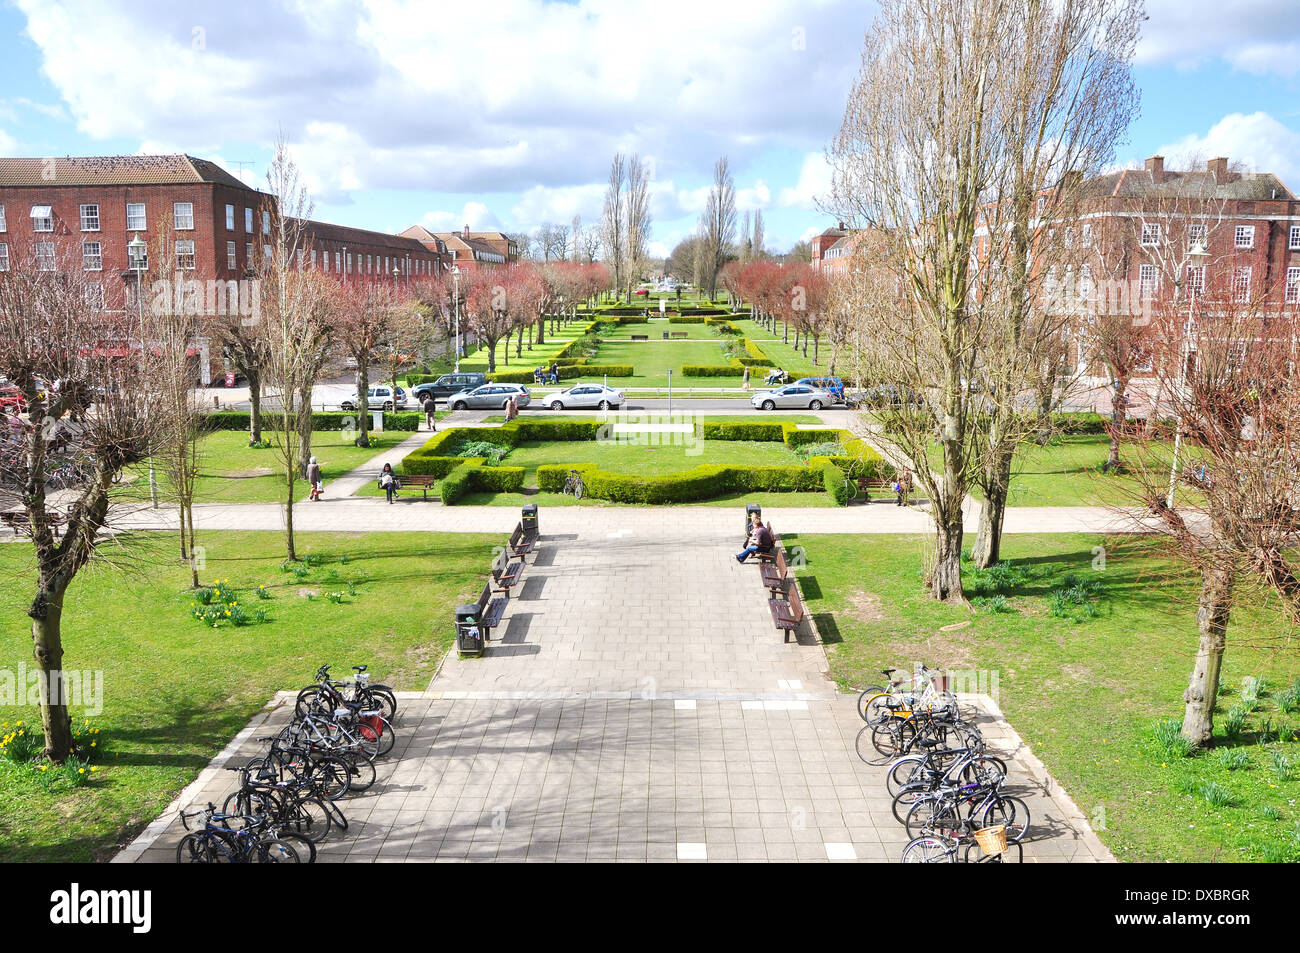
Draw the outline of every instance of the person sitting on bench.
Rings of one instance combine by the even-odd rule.
[[[752,519],[752,525],[747,548],[735,556],[736,560],[740,563],[744,563],[750,556],[760,552],[771,552],[774,546],[774,542],[771,532],[763,525],[759,513],[754,513]]]

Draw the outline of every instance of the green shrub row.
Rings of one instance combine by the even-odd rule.
[[[202,429],[209,431],[248,431],[250,427],[250,411],[228,410],[206,414]],[[312,416],[312,429],[318,431],[339,431],[356,428],[358,421],[358,412],[331,412],[313,411]],[[385,412],[383,416],[383,429],[402,432],[416,432],[423,418],[423,414],[418,412]],[[260,417],[263,430],[279,430],[280,417],[277,413],[264,411]]]
[[[588,497],[616,502],[654,504],[693,502],[731,493],[752,492],[807,492],[819,490],[824,485],[821,468],[790,466],[772,466],[758,467],[703,465],[679,473],[654,476],[638,476],[602,471],[594,464],[551,464],[538,466],[538,485],[543,491],[560,492],[570,469],[577,469],[582,475]]]
[[[684,377],[737,377],[743,374],[744,367],[738,360],[734,360],[730,363],[725,365],[697,365],[691,364],[683,365],[681,370]]]
[[[701,324],[705,323],[703,315],[690,313],[681,313],[667,317],[670,324]]]
[[[444,476],[441,481],[439,493],[442,505],[454,505],[467,494],[473,492],[517,492],[522,488],[525,472],[524,467],[508,467],[486,466],[481,458],[466,458]]]
[[[832,462],[829,461],[820,466],[824,489],[836,505],[841,506],[847,505],[848,499],[848,494],[846,482],[846,474]]]

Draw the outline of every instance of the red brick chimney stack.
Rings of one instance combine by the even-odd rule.
[[[1158,185],[1163,183],[1165,175],[1164,168],[1164,157],[1156,155],[1147,159],[1145,163],[1145,168],[1151,175],[1153,183]]]
[[[1227,182],[1228,178],[1228,161],[1226,157],[1211,158],[1207,163],[1207,171],[1213,174],[1216,184],[1223,184]]]

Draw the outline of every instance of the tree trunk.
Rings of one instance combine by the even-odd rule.
[[[1036,441],[1039,446],[1046,446],[1050,440],[1052,431],[1051,413],[1052,405],[1052,392],[1050,388],[1045,390],[1040,399],[1038,432]]]
[[[291,561],[297,561],[295,541],[293,516],[294,512],[294,474],[289,473],[286,490],[285,527],[286,531],[286,551],[287,559]]]
[[[261,386],[260,373],[249,371],[245,373],[249,384],[250,394],[250,445],[260,443],[262,439],[261,402]]]
[[[816,334],[813,339],[813,364],[816,365],[819,363],[819,352],[820,334]]]
[[[495,350],[497,343],[496,339],[489,338],[483,342],[488,350],[488,373],[496,372],[496,357]]]
[[[1102,469],[1106,472],[1116,471],[1120,465],[1119,457],[1120,433],[1126,421],[1126,408],[1124,397],[1127,382],[1125,378],[1117,376],[1112,379],[1112,405],[1110,442],[1108,458]]]
[[[961,576],[961,555],[963,535],[963,526],[960,514],[955,520],[948,522],[936,520],[936,541],[935,560],[931,585],[931,595],[934,599],[955,604],[965,604]]]
[[[358,359],[357,383],[358,389],[358,436],[355,444],[360,447],[368,446],[369,424],[369,410],[368,397],[369,383],[368,368],[365,361]]]
[[[1222,661],[1226,645],[1226,630],[1228,625],[1234,589],[1234,577],[1230,571],[1218,566],[1210,565],[1203,569],[1197,619],[1199,642],[1195,662],[1184,697],[1185,705],[1182,734],[1198,746],[1207,744],[1212,738],[1213,713],[1218,693]]]
[[[312,437],[313,416],[311,403],[312,391],[311,383],[306,383],[299,394],[299,410],[296,423],[298,430],[300,444],[299,451],[299,478],[305,478],[312,453],[311,443]]]
[[[38,593],[29,610],[32,621],[33,655],[42,679],[39,687],[42,725],[45,737],[44,755],[52,761],[61,764],[75,750],[69,714],[67,709],[62,670],[63,648],[61,638],[61,619],[64,597],[68,583],[42,572],[38,581]]]
[[[543,313],[538,316],[536,335],[536,343],[539,347],[545,345],[546,325],[546,315]]]

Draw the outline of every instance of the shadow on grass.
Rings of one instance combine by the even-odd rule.
[[[844,640],[834,616],[832,613],[815,613],[811,616],[824,644],[841,644]]]

